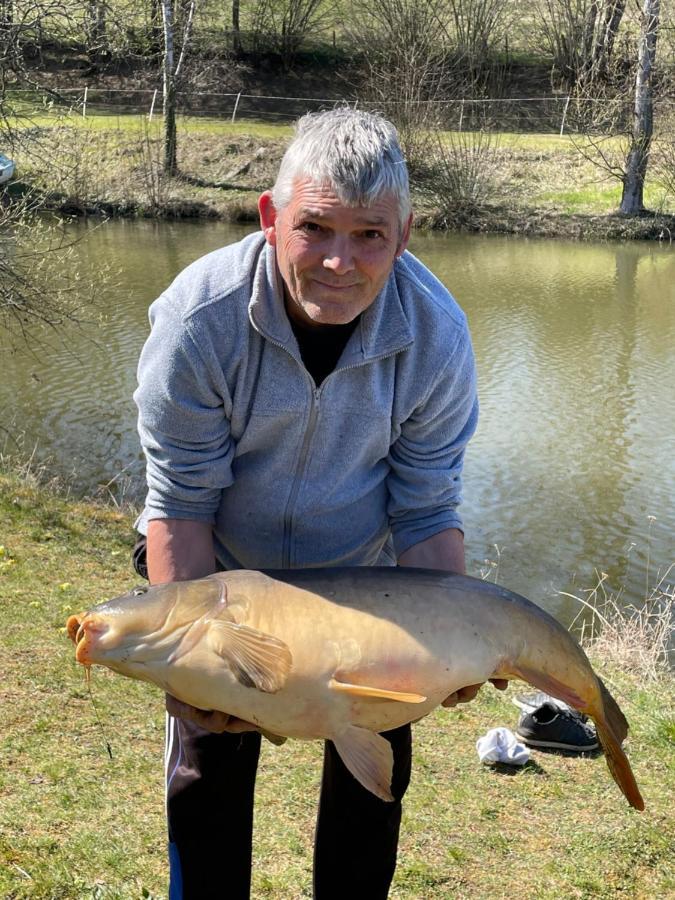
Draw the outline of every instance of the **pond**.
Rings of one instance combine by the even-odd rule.
[[[482,419],[465,461],[464,513],[470,573],[483,573],[541,603],[569,623],[580,607],[561,592],[579,593],[594,586],[598,571],[607,572],[612,590],[622,589],[625,602],[640,599],[675,557],[675,249],[657,244],[595,244],[503,237],[415,233],[410,247],[454,293],[469,317],[478,363]],[[75,474],[77,488],[90,490],[105,483],[116,497],[141,495],[143,467],[135,430],[135,365],[148,329],[147,306],[182,268],[202,254],[242,236],[252,228],[209,222],[164,223],[120,220],[96,227],[85,224],[72,226],[72,234],[84,237],[75,249],[85,270],[111,263],[118,268],[115,289],[106,288],[100,323],[69,332],[67,347],[46,348],[33,355],[3,351],[0,409],[5,427],[63,474]],[[11,451],[13,441],[5,436],[4,447]]]

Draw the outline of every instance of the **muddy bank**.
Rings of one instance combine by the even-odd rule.
[[[627,217],[616,213],[604,215],[582,214],[566,214],[536,207],[511,209],[501,206],[490,206],[460,217],[455,221],[441,220],[437,211],[422,208],[416,215],[414,226],[421,229],[491,234],[509,234],[525,236],[585,240],[644,240],[675,243],[675,215],[653,214],[649,213],[639,217]],[[106,218],[127,217],[148,218],[160,220],[193,219],[207,219],[241,223],[258,221],[257,200],[260,192],[233,190],[231,196],[202,199],[173,198],[158,205],[147,206],[144,202],[95,200],[89,200],[56,194],[45,199],[46,207],[69,217],[89,216]]]

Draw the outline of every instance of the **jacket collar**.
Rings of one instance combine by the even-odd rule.
[[[395,263],[393,270],[383,288],[370,306],[363,313],[358,327],[351,336],[340,361],[340,368],[365,362],[401,351],[413,343],[414,338],[398,292]],[[282,285],[276,262],[274,249],[265,243],[260,254],[254,277],[251,300],[249,304],[249,318],[254,327],[265,337],[288,350],[292,355],[298,357],[297,345],[284,306]]]

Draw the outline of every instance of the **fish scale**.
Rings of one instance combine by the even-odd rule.
[[[223,572],[198,580],[153,586],[118,597],[68,620],[68,632],[76,645],[76,660],[86,665],[101,664],[130,677],[153,682],[183,701],[201,709],[216,709],[253,723],[272,738],[331,739],[352,775],[382,800],[391,800],[392,757],[388,743],[380,733],[420,719],[458,689],[494,678],[523,680],[594,719],[611,774],[633,807],[645,808],[622,744],[629,729],[624,715],[596,674],[580,645],[552,616],[530,601],[493,583],[445,572],[404,567],[356,568]]]

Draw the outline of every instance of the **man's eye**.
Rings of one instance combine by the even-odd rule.
[[[309,233],[319,233],[323,230],[321,226],[314,222],[305,222],[300,225],[301,229]]]
[[[368,240],[372,240],[384,237],[383,236],[382,232],[373,229],[369,229],[362,234]]]

